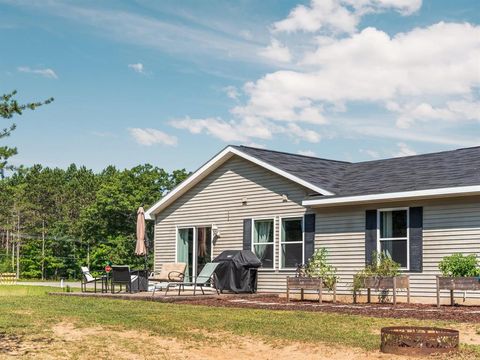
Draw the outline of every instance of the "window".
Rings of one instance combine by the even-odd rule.
[[[379,222],[378,251],[385,254],[401,265],[401,268],[405,269],[409,269],[409,257],[408,218],[408,209],[390,209],[386,210],[379,210]]]
[[[302,218],[291,218],[289,219],[282,219],[281,224],[280,254],[280,267],[284,269],[287,268],[296,268],[298,264],[303,264],[304,260],[303,258],[304,250],[303,223]]]
[[[263,268],[274,269],[274,219],[267,219],[265,220],[254,220],[253,233],[253,243],[252,241],[253,251],[260,260],[261,260]]]

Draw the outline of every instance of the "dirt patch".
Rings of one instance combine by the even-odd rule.
[[[268,309],[273,310],[295,310],[324,312],[387,318],[408,318],[424,320],[450,321],[471,323],[480,322],[480,306],[442,306],[439,310],[435,305],[421,304],[398,304],[395,307],[391,304],[351,304],[339,303],[335,304],[326,302],[319,304],[315,301],[292,301],[288,303],[285,298],[275,297],[261,297],[249,298],[240,296],[234,299],[230,297],[220,298],[201,298],[200,296],[196,299],[191,299],[179,302],[186,304],[210,306],[242,308]]]
[[[265,342],[255,338],[233,335],[229,333],[205,333],[198,331],[205,339],[204,341],[196,341],[164,337],[137,331],[127,331],[107,330],[100,327],[78,328],[71,323],[62,322],[54,326],[53,331],[56,340],[48,351],[49,358],[106,359],[165,359],[179,360],[200,359],[216,360],[225,359],[227,353],[237,359],[278,360],[297,360],[322,359],[343,360],[394,359],[402,360],[408,358],[383,354],[377,351],[371,353],[361,349],[322,344],[314,345],[298,342]],[[42,358],[43,354],[37,354],[36,358]],[[64,346],[66,342],[69,346]]]
[[[12,344],[4,353],[0,352],[0,358],[11,358],[56,359],[74,358],[82,360],[91,359],[149,359],[188,360],[193,359],[218,360],[230,357],[237,359],[276,360],[308,360],[313,359],[350,360],[404,360],[410,358],[403,356],[394,356],[376,351],[367,351],[357,348],[319,343],[313,344],[298,342],[268,342],[252,337],[234,335],[230,333],[207,333],[199,330],[193,331],[199,335],[199,340],[191,340],[165,337],[141,331],[107,329],[99,326],[91,327],[78,327],[68,321],[56,324],[52,328],[53,337],[48,344],[43,343],[41,348],[35,345],[35,341],[22,339],[15,337],[3,337],[1,344]],[[470,331],[469,335],[475,335],[476,331],[473,326],[465,326],[462,331]]]
[[[44,350],[53,341],[49,338],[43,337],[31,337],[27,338],[13,334],[0,333],[0,358],[17,357],[23,357],[30,353]]]

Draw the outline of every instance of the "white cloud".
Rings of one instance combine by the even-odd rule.
[[[235,86],[228,86],[224,88],[223,89],[229,98],[236,100],[239,98],[240,94],[238,90]]]
[[[433,120],[440,121],[453,122],[480,121],[480,101],[457,100],[459,101],[447,101],[444,107],[435,107],[425,102],[419,103],[412,102],[401,105],[394,102],[389,102],[386,107],[391,111],[399,113],[399,116],[397,120],[397,126],[400,128],[410,128],[414,123],[423,122],[429,122]]]
[[[23,66],[17,68],[18,71],[24,73],[29,73],[39,75],[48,78],[58,79],[58,77],[54,70],[50,68],[43,68],[35,69],[28,67]]]
[[[178,129],[188,130],[191,134],[200,134],[204,133],[219,139],[225,142],[240,142],[249,143],[252,139],[271,140],[275,134],[281,134],[290,137],[295,141],[302,140],[314,143],[320,142],[321,138],[320,134],[313,130],[303,128],[294,123],[288,123],[284,125],[279,125],[273,122],[258,118],[248,117],[241,119],[227,121],[220,118],[214,118],[194,119],[187,117],[183,119],[177,119],[170,121],[170,125]]]
[[[106,8],[99,6],[90,6],[76,2],[69,2],[34,0],[16,0],[12,5],[40,12],[44,12],[76,22],[95,30],[100,36],[122,42],[159,50],[172,54],[188,54],[193,61],[200,61],[199,55],[229,60],[238,60],[259,62],[258,51],[261,46],[254,41],[242,38],[238,29],[230,29],[232,23],[223,22],[212,19],[198,19],[176,12],[174,18],[185,16],[184,21],[173,21],[164,18],[160,19],[155,17],[155,12],[146,15],[129,11]]]
[[[406,33],[400,33],[392,37],[382,31],[372,28],[367,28],[360,32],[348,37],[320,43],[314,51],[308,51],[303,55],[303,60],[296,70],[282,70],[267,74],[256,81],[247,83],[244,90],[248,98],[245,104],[236,106],[231,112],[238,116],[258,116],[277,121],[288,121],[307,122],[321,125],[328,123],[326,109],[331,111],[340,103],[347,110],[349,103],[360,102],[374,106],[387,106],[394,101],[405,104],[423,99],[437,99],[450,102],[449,111],[460,108],[470,113],[476,111],[475,98],[467,103],[467,99],[477,97],[475,90],[480,84],[480,71],[478,71],[478,59],[480,59],[480,27],[467,24],[439,23],[425,28],[418,28]],[[419,116],[430,111],[419,108]],[[399,112],[390,108],[395,113]]]
[[[289,33],[298,31],[311,32],[311,33],[321,31],[334,33],[354,33],[362,17],[366,14],[371,13],[375,13],[391,9],[405,15],[409,15],[421,8],[422,0],[312,0],[309,6],[299,5],[292,10],[286,19],[277,22],[273,24],[273,32],[285,32]]]
[[[168,134],[159,130],[150,128],[130,128],[129,131],[131,135],[136,141],[138,143],[142,145],[149,146],[156,144],[160,144],[170,146],[176,146],[178,142],[176,137]]]
[[[393,157],[397,157],[412,156],[418,154],[406,144],[402,142],[398,142],[400,143],[397,143],[398,149],[399,147],[398,151],[391,155],[395,156]]]
[[[133,64],[128,64],[128,67],[134,71],[135,72],[141,74],[145,74],[144,65],[141,63],[135,63]]]
[[[297,154],[305,156],[315,157],[316,155],[316,153],[314,151],[310,150],[299,150],[297,153]]]
[[[260,51],[259,54],[264,57],[274,62],[284,63],[288,63],[292,60],[292,56],[289,49],[278,41],[277,39],[272,39],[270,45]]]

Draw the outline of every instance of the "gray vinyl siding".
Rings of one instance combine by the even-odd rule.
[[[310,191],[295,183],[241,158],[234,156],[210,174],[193,188],[177,200],[156,217],[155,234],[155,268],[159,268],[162,263],[175,261],[176,226],[210,225],[215,224],[222,235],[214,242],[213,251],[214,258],[225,249],[242,249],[243,231],[243,218],[275,218],[275,261],[277,269],[279,262],[278,256],[279,250],[279,217],[287,217],[304,216],[305,210],[301,203]],[[285,287],[285,271],[271,270],[260,270],[258,291],[278,291]],[[282,198],[283,194],[289,196],[286,203]],[[242,205],[243,197],[247,198],[247,205]]]
[[[423,273],[409,273],[411,284],[412,296],[421,297],[435,297],[435,276],[439,274],[438,263],[445,256],[456,252],[480,254],[480,197],[471,197],[469,198],[445,199],[441,200],[420,202],[409,202],[382,204],[344,208],[333,208],[317,210],[316,248],[325,247],[329,251],[331,263],[337,267],[340,276],[339,287],[339,293],[350,294],[353,275],[364,267],[365,261],[365,210],[370,209],[401,207],[423,206],[424,211],[423,244]],[[480,297],[480,294],[470,293],[469,297]],[[447,296],[446,291],[443,296]]]
[[[228,249],[242,249],[243,218],[264,218],[275,217],[276,222],[275,241],[275,270],[260,270],[258,291],[275,292],[285,292],[286,275],[293,275],[292,271],[279,270],[279,217],[302,216],[307,210],[300,204],[310,191],[295,183],[241,158],[234,156],[159,214],[156,218],[155,233],[155,268],[160,267],[162,263],[175,261],[176,226],[216,225],[221,233],[221,237],[214,242],[213,257]],[[423,273],[411,273],[412,296],[419,297],[435,295],[435,277],[438,273],[438,262],[445,256],[455,252],[480,253],[480,196],[427,201],[403,202],[359,206],[335,207],[313,210],[316,214],[315,248],[324,247],[328,249],[331,263],[337,267],[340,278],[338,290],[340,294],[351,295],[352,276],[365,266],[365,209],[423,206],[424,219],[423,244]],[[288,202],[283,202],[282,194],[288,195]],[[242,205],[243,197],[247,198],[247,205]]]

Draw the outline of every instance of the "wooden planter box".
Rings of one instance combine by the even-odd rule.
[[[454,290],[465,291],[480,291],[480,279],[477,277],[447,277],[437,276],[436,280],[437,288],[437,307],[440,307],[440,290],[450,290],[450,300],[452,307],[454,304]]]
[[[287,301],[290,301],[290,290],[297,289],[301,289],[301,300],[304,300],[304,290],[317,290],[319,294],[319,303],[322,303],[322,296],[325,286],[322,278],[298,277],[293,277],[287,276]],[[333,288],[333,302],[336,303],[336,282]]]
[[[371,289],[380,290],[392,290],[393,294],[393,304],[396,305],[396,298],[398,289],[407,289],[407,302],[410,303],[410,294],[409,275],[399,275],[397,276],[372,276],[364,277],[361,286],[361,288],[367,289],[367,300],[369,304],[371,301]],[[354,290],[354,302],[356,302],[356,294]]]

